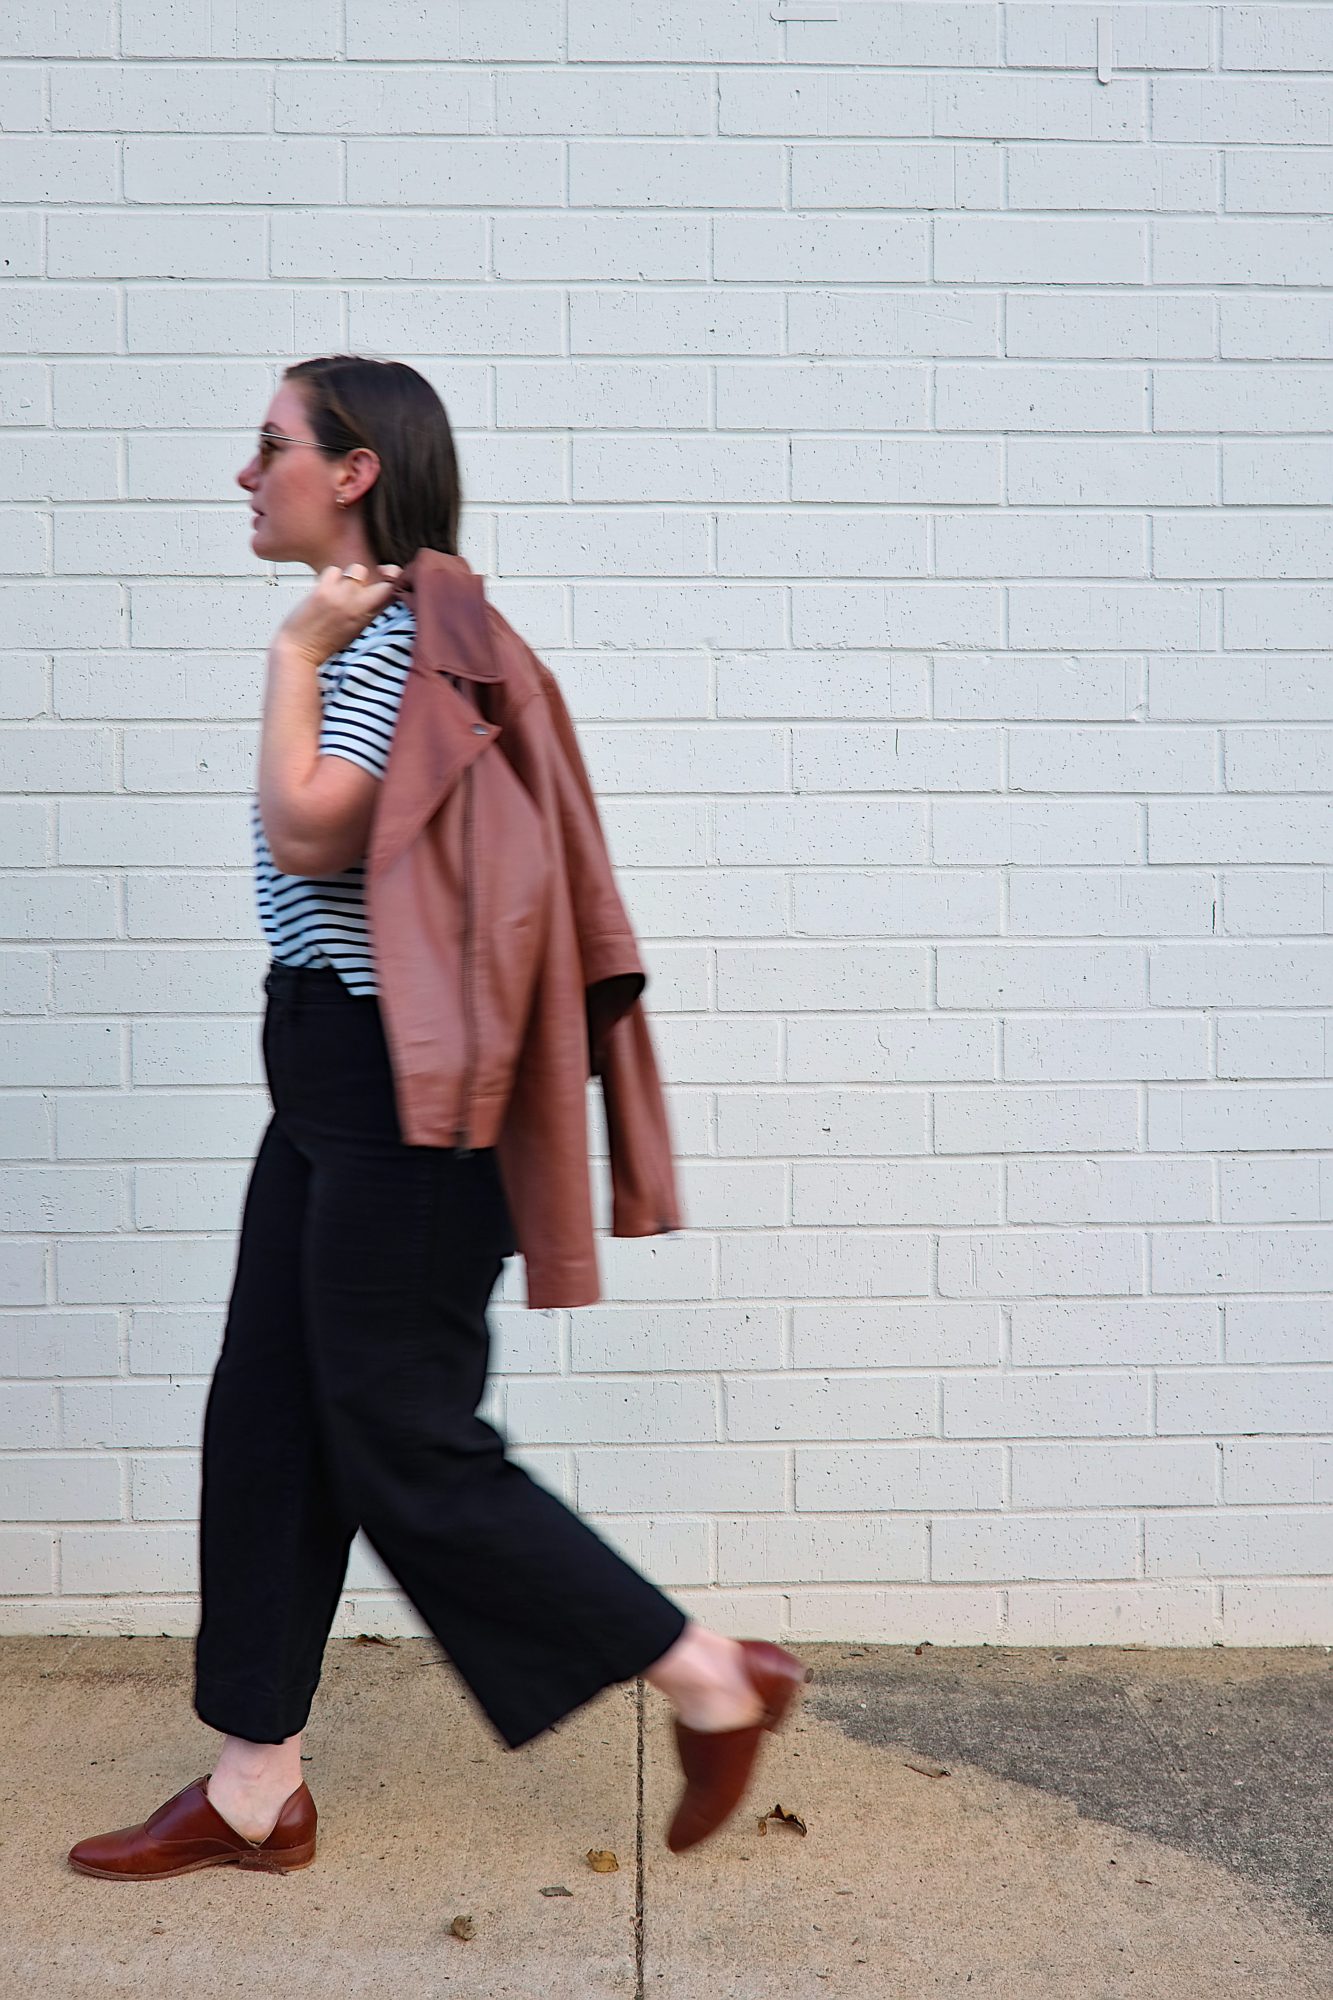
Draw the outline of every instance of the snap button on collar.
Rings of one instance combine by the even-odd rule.
[[[476,734],[483,735],[488,733],[487,726],[483,723],[474,723],[472,726],[472,733]]]

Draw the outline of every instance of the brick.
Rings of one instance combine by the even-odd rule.
[[[1019,647],[1085,646],[1112,644],[1131,650],[1165,643],[1181,649],[1199,646],[1203,631],[1203,604],[1199,593],[1183,586],[1164,584],[1140,585],[1014,585],[1010,591],[1010,640]]]
[[[1210,9],[1199,4],[1161,4],[1119,5],[1107,10],[1114,33],[1114,60],[1117,71],[1196,69],[1211,68]],[[1065,4],[1027,4],[1022,0],[1006,7],[1005,53],[1008,64],[1028,68],[1094,67],[1097,59],[1096,19],[1085,6]]]
[[[1289,1222],[1333,1220],[1333,1163],[1327,1158],[1308,1157],[1273,1159],[1224,1159],[1220,1164],[1220,1193],[1219,1218],[1224,1222]]]
[[[1328,1557],[1327,1513],[1284,1509],[1270,1512],[1197,1513],[1170,1518],[1148,1515],[1145,1526],[1145,1565],[1148,1576],[1203,1575],[1211,1577],[1296,1574],[1325,1570]]]
[[[1017,1443],[1012,1448],[1011,1497],[1014,1506],[1025,1509],[1075,1509],[1106,1506],[1155,1508],[1207,1506],[1217,1498],[1217,1473],[1215,1448],[1205,1443],[1183,1447],[1178,1442],[1098,1443],[1082,1440],[1078,1445]]]
[[[1001,469],[996,440],[958,436],[916,438],[892,436],[844,437],[792,437],[789,456],[793,496],[804,501],[840,499],[849,489],[877,502],[931,502],[998,501],[1002,496]],[[880,333],[873,324],[855,333],[857,341],[873,351],[883,345],[891,352],[932,352],[949,338],[941,327],[937,344],[933,324],[923,325],[919,334],[899,331],[901,320],[895,320],[892,330]],[[815,295],[820,302],[820,331],[807,337],[807,344],[818,338],[818,351],[831,343],[832,334],[826,330],[832,313],[845,313],[855,300],[874,296],[851,293]],[[982,347],[980,334],[965,334],[962,352],[993,351],[994,336]],[[975,327],[976,300],[962,297],[959,302],[966,327]],[[909,302],[900,311],[920,310],[928,294],[897,294]],[[901,662],[879,660],[879,687]],[[837,659],[819,663],[826,673],[839,671]]]
[[[897,935],[928,933],[936,935],[993,935],[1001,929],[999,875],[959,869],[920,871],[897,867],[877,872],[830,871],[805,878],[794,876],[790,884],[794,931],[800,936]]]
[[[1206,1023],[1191,1014],[1130,1014],[1046,1015],[1011,1015],[1004,1017],[1004,1075],[1015,1082],[1090,1083],[1099,1079],[1112,1081],[1202,1079],[1210,1075]],[[1036,902],[1040,878],[1032,877],[1032,903]],[[1093,877],[1093,892],[1102,885]],[[1130,921],[1125,928],[1141,929]],[[1074,886],[1089,878],[1077,877]]]
[[[999,313],[995,299],[982,292],[931,286],[931,290],[849,292],[816,286],[807,292],[795,292],[787,302],[787,324],[793,352],[800,354],[880,354],[905,358],[999,354]],[[793,460],[793,492],[798,492],[799,464],[810,461],[814,442],[798,445]],[[919,441],[915,447],[922,461],[947,460],[944,452]],[[904,439],[897,447],[897,462],[911,462],[912,445]],[[710,317],[717,323],[717,294],[711,294]],[[842,441],[831,437],[820,444],[835,446]]]
[[[1318,791],[1333,786],[1333,730],[1262,727],[1252,728],[1237,727],[1224,732],[1227,788],[1244,792],[1269,791]]]
[[[1231,1152],[1266,1147],[1316,1147],[1333,1145],[1333,1087],[1309,1086],[1265,1089],[1257,1086],[1229,1087],[1220,1083],[1205,1091],[1150,1088],[1148,1095],[1148,1143],[1152,1149]]]
[[[1042,867],[1072,862],[1108,866],[1140,860],[1137,810],[1129,801],[950,800],[944,797],[932,809],[934,860],[951,865],[1018,863]]]
[[[818,88],[811,88],[811,73],[793,66],[723,68],[707,78],[718,95],[718,130],[734,134],[790,134],[794,137],[879,136],[886,132],[921,137],[931,133],[931,77],[923,75],[896,74],[878,69],[864,75],[850,68],[816,71]]]
[[[1117,77],[1107,86],[1086,77],[1053,78],[1004,74],[938,79],[934,128],[938,134],[1006,139],[1130,140],[1146,133],[1146,108],[1143,83],[1135,78]]]
[[[943,431],[1077,432],[1086,428],[1090,403],[1095,404],[1099,430],[1136,432],[1146,429],[1147,379],[1146,369],[1093,364],[1077,366],[949,362],[937,366],[936,422]],[[1073,239],[1059,239],[1031,247],[1026,257],[1019,253],[1028,247],[1021,240],[1010,245],[1012,268],[1006,268],[997,255],[994,283],[1042,282],[1041,263],[1058,266]],[[1120,261],[1126,283],[1140,283],[1141,256],[1131,257],[1122,238]],[[981,247],[980,236],[957,256],[959,263],[970,262],[970,252]],[[1086,223],[1077,225],[1084,246],[1090,241]],[[964,218],[942,218],[940,227]],[[1104,643],[1104,631],[1089,643]],[[994,225],[994,218],[984,219],[988,232]]]
[[[1009,498],[1016,503],[1046,505],[1133,505],[1137,506],[1208,505],[1216,498],[1216,446],[1186,439],[1081,437],[1073,453],[1070,440],[1017,436],[1009,441]],[[1030,295],[1044,307],[1047,324],[1055,308],[1042,294]],[[1115,300],[1098,300],[1097,325]],[[1019,338],[1034,323],[1031,316],[1019,320]]]
[[[725,1387],[725,1427],[729,1439],[762,1442],[840,1438],[850,1440],[920,1435],[933,1429],[934,1385],[930,1378],[898,1374],[833,1376],[801,1372],[782,1375],[729,1377]]]
[[[1138,938],[1142,936],[1207,936],[1213,929],[1218,890],[1210,873],[1182,868],[1014,868],[1009,875],[1009,930],[1020,936],[1096,936],[1100,938]]]
[[[813,850],[827,863],[850,865],[880,865],[925,860],[926,829],[924,815],[915,801],[897,799],[843,802],[835,798],[804,798],[788,800],[720,800],[717,807],[717,857],[722,864],[779,863],[798,867]]]
[[[1216,750],[1213,732],[1187,729],[1157,729],[1141,725],[1124,728],[1017,728],[1010,733],[1010,784],[1014,790],[1047,792],[1130,791],[1134,793],[1169,791],[1196,792],[1213,788],[1216,771]]]
[[[1155,371],[1152,427],[1155,431],[1300,432],[1328,429],[1333,405],[1333,385],[1315,367],[1213,364],[1208,370],[1185,365]],[[1294,225],[1295,234],[1263,237],[1260,247],[1266,252],[1264,283],[1291,284],[1305,281],[1310,257],[1318,256],[1333,275],[1333,226],[1316,242]],[[1244,282],[1235,273],[1249,268],[1248,255],[1237,245],[1185,238],[1174,258],[1182,277],[1192,269],[1196,282]],[[1185,229],[1195,225],[1163,223],[1154,227]],[[1203,229],[1234,228],[1234,224],[1204,224]],[[1203,255],[1211,251],[1215,272]],[[1230,638],[1227,643],[1245,645],[1246,640]]]
[[[1002,1455],[999,1446],[906,1445],[798,1446],[794,1453],[796,1507],[805,1511],[894,1509],[902,1511],[998,1507],[1002,1494]]]
[[[1333,721],[1333,695],[1320,658],[1271,655],[1260,658],[1241,655],[1183,658],[1149,655],[1149,708],[1154,715],[1167,720],[1209,717],[1218,723],[1232,720]]]
[[[1148,809],[1150,859],[1163,862],[1191,861],[1295,863],[1333,861],[1333,806],[1323,799],[1234,799],[1153,802]]]
[[[54,1590],[55,1536],[38,1530],[12,1529],[0,1529],[0,1590],[9,1595],[48,1595]]]
[[[1318,1582],[1274,1583],[1225,1579],[1218,1587],[1222,1602],[1222,1630],[1226,1644],[1246,1646],[1273,1644],[1294,1645],[1305,1644],[1326,1645],[1333,1626],[1333,1584]]]
[[[943,1298],[1033,1298],[1137,1292],[1142,1284],[1143,1249],[1138,1237],[1127,1230],[1046,1230],[1027,1234],[1011,1233],[969,1237],[961,1232],[942,1237],[939,1246],[939,1289]],[[950,1377],[945,1379],[945,1394],[949,1394]]]
[[[844,1368],[903,1366],[935,1366],[984,1365],[998,1359],[1000,1330],[998,1309],[993,1306],[937,1302],[906,1302],[879,1300],[867,1305],[849,1305],[833,1302],[792,1307],[792,1354],[795,1367],[805,1369],[822,1365]]]
[[[1197,144],[1285,143],[1328,144],[1333,137],[1333,110],[1324,79],[1296,80],[1222,76],[1207,77],[1163,77],[1154,83],[1152,132],[1156,140],[1178,139]]]
[[[1312,150],[1307,146],[1240,146],[1223,155],[1227,180],[1227,210],[1241,214],[1283,214],[1287,209],[1306,215],[1313,210],[1327,215],[1327,190],[1333,186],[1333,150]],[[1277,300],[1230,298],[1223,300],[1223,329],[1235,307],[1245,316],[1245,308],[1254,304],[1262,314],[1270,303],[1281,310],[1286,303],[1300,320],[1317,315],[1319,300]],[[1228,347],[1223,333],[1223,355],[1246,350]]]
[[[1103,1583],[1086,1585],[1011,1585],[1005,1591],[1008,1613],[1003,1636],[1006,1643],[1025,1646],[1132,1645],[1201,1647],[1220,1642],[1221,1632],[1213,1610],[1214,1587],[1207,1584]]]
[[[1222,877],[1222,929],[1230,936],[1310,935],[1323,933],[1324,885],[1318,870],[1251,867],[1228,870]]]
[[[1016,358],[1039,353],[1057,360],[1177,360],[1213,353],[1213,301],[1184,292],[1152,292],[1143,298],[1120,292],[1104,295],[1079,292],[1049,296],[1043,292],[1014,292],[1005,311],[1005,353]],[[1214,206],[1211,185],[1189,207]],[[1057,153],[1050,161],[1052,174],[1060,173],[1064,163]],[[1106,206],[1118,206],[1109,193]]]
[[[1239,1439],[1225,1441],[1220,1448],[1222,1498],[1230,1505],[1245,1506],[1282,1503],[1310,1506],[1326,1502],[1333,1496],[1333,1442],[1325,1440],[1261,1440]]]
[[[1013,1364],[1024,1367],[1135,1366],[1177,1363],[1208,1363],[1221,1357],[1221,1310],[1208,1300],[1126,1300],[1094,1299],[1070,1304],[1058,1301],[1020,1302],[1010,1309]]]
[[[1128,1159],[1038,1161],[1021,1159],[1010,1162],[1006,1178],[1007,1212],[1011,1220],[1022,1223],[1072,1224],[1211,1221],[1213,1216],[1212,1172],[1209,1161],[1171,1161]]]
[[[854,733],[840,728],[795,728],[792,733],[796,785],[804,792],[864,792],[873,788],[895,792],[991,792],[1001,785],[1001,737],[998,730],[925,725],[876,728],[872,724]]]
[[[724,1584],[801,1583],[814,1574],[829,1583],[874,1583],[883,1579],[924,1580],[926,1565],[925,1523],[887,1516],[862,1518],[819,1516],[800,1519],[721,1519],[718,1524],[718,1581]]]
[[[1244,1293],[1263,1291],[1296,1293],[1326,1289],[1333,1283],[1333,1228],[1233,1229],[1193,1232],[1156,1230],[1151,1247],[1152,1287],[1163,1292]],[[1282,1377],[1267,1385],[1282,1393]]]
[[[120,1520],[121,1508],[119,1468],[113,1459],[92,1453],[49,1455],[26,1452],[0,1456],[0,1513],[7,1522]]]
[[[943,576],[989,577],[999,573],[1011,576],[1143,576],[1147,571],[1144,522],[1126,514],[1100,514],[1071,510],[1012,515],[975,513],[941,518],[936,527],[936,571]]]
[[[596,1511],[637,1510],[667,1513],[745,1509],[783,1510],[785,1451],[772,1447],[720,1445],[705,1449],[679,1450],[656,1446],[625,1451],[610,1449],[581,1449],[577,1454],[579,1507]]]
[[[929,1243],[921,1233],[831,1229],[737,1234],[722,1240],[719,1281],[722,1297],[805,1298],[892,1293],[925,1293]]]
[[[1138,1534],[1132,1517],[1110,1514],[1027,1516],[947,1516],[933,1521],[931,1541],[931,1577],[942,1582],[1066,1580],[1133,1578]]]
[[[1041,946],[1022,944],[968,945],[949,943],[938,946],[938,1001],[945,1007],[969,1007],[989,1002],[1016,1007],[1115,1007],[1141,1003],[1146,997],[1146,964],[1143,952],[1133,945],[1061,944]]]
[[[1043,719],[1052,718],[1128,720],[1138,701],[1139,666],[1119,656],[1091,655],[1072,658],[993,657],[944,656],[935,663],[935,713],[959,719]]]
[[[1229,1007],[1307,1006],[1327,998],[1333,973],[1333,945],[1320,942],[1270,944],[1257,942],[1217,942],[1196,944],[1166,943],[1153,946],[1150,963],[1150,988],[1153,1005]]]
[[[1302,1077],[1323,1078],[1333,1076],[1333,1037],[1330,1016],[1315,1012],[1301,1014],[1287,1013],[1239,1012],[1218,1018],[1217,1071],[1220,1078],[1271,1078]]]
[[[32,15],[13,15],[6,20],[0,42],[0,54],[17,57],[50,56],[65,58],[115,55],[117,51],[117,24],[111,11],[99,0],[75,0],[75,4],[57,14],[38,11]]]
[[[937,1081],[980,1081],[993,1079],[997,1067],[995,1027],[990,1021],[959,1017],[908,1015],[855,1018],[817,1015],[791,1019],[787,1031],[787,1075],[794,1081],[820,1081],[833,1074],[860,1081],[919,1083]]]
[[[1333,63],[1333,21],[1321,5],[1240,5],[1227,9],[1222,18],[1222,66],[1224,70],[1301,71],[1325,72]]]
[[[1325,1298],[1306,1299],[1235,1300],[1226,1306],[1226,1359],[1231,1364],[1333,1363],[1333,1302]]]
[[[994,1163],[947,1161],[916,1161],[868,1166],[842,1161],[834,1165],[797,1162],[792,1171],[792,1221],[799,1225],[821,1225],[906,1223],[928,1225],[943,1214],[953,1223],[989,1224],[1000,1219],[1000,1174]]]

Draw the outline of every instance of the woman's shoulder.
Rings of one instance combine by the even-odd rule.
[[[400,599],[383,606],[346,646],[328,658],[319,669],[319,679],[326,694],[341,686],[350,669],[360,665],[379,665],[387,670],[400,669],[405,675],[411,656],[411,646],[416,620],[410,605]]]
[[[363,641],[394,632],[410,632],[414,630],[416,621],[414,612],[409,602],[402,598],[394,598],[381,608],[352,643],[356,645]]]

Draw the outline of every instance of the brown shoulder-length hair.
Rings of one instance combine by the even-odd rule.
[[[382,469],[359,505],[376,562],[406,565],[422,545],[456,555],[462,495],[453,434],[445,408],[432,385],[416,369],[399,361],[352,354],[334,354],[305,359],[284,369],[283,379],[297,384],[316,440],[334,452],[347,452],[358,446],[375,450]]]

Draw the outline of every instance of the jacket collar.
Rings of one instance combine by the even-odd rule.
[[[396,591],[413,609],[415,621],[409,673],[372,822],[367,861],[367,875],[385,870],[417,836],[462,772],[499,734],[498,724],[479,730],[480,712],[473,699],[454,686],[448,675],[491,684],[507,678],[490,637],[483,579],[459,556],[422,546],[396,579]]]
[[[415,617],[412,663],[413,670],[432,676],[450,673],[481,682],[495,682],[504,678],[503,668],[496,662],[487,627],[484,579],[461,557],[425,545],[418,549],[397,578],[396,591],[410,606]]]

